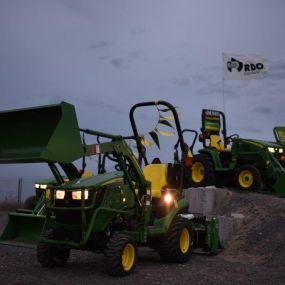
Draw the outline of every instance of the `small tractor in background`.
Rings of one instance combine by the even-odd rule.
[[[9,214],[9,221],[0,239],[0,243],[21,246],[32,246],[36,243],[38,262],[45,267],[63,266],[68,260],[71,249],[86,250],[103,253],[107,272],[111,275],[120,276],[129,274],[134,270],[137,260],[137,246],[151,247],[157,250],[163,261],[180,263],[187,262],[194,247],[201,248],[206,252],[215,253],[219,250],[218,221],[214,218],[196,217],[188,211],[188,202],[182,195],[182,184],[179,180],[179,188],[167,188],[167,166],[148,164],[143,171],[133,152],[122,136],[109,134],[89,129],[79,129],[74,106],[64,102],[60,104],[0,112],[0,123],[1,133],[5,134],[0,143],[0,163],[47,163],[57,183],[48,183],[41,187],[42,194],[38,203],[45,207],[40,211],[20,209]],[[75,160],[95,155],[98,160],[98,175],[85,177],[72,164]],[[162,104],[172,110],[178,132],[181,151],[181,174],[183,172],[186,150],[177,113],[173,105],[159,100],[150,104]],[[97,138],[97,143],[87,145],[80,134],[88,135]],[[135,134],[139,149],[141,145],[137,135]],[[112,166],[115,171],[107,171]],[[134,106],[130,113],[138,106]],[[100,143],[100,137],[104,142]],[[182,174],[179,179],[183,180]]]
[[[266,141],[241,138],[236,134],[227,137],[226,121],[224,113],[216,110],[202,109],[202,124],[201,133],[199,139],[203,146],[193,158],[191,179],[192,177],[192,186],[196,187],[214,185],[221,187],[234,185],[243,190],[258,191],[269,191],[277,194],[281,196],[285,196],[285,178],[284,161],[281,160],[284,155],[284,149],[277,143]]]

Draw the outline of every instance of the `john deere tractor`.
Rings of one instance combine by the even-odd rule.
[[[143,171],[134,154],[122,136],[109,134],[89,129],[79,129],[74,106],[64,102],[60,104],[0,112],[0,126],[3,136],[0,143],[0,163],[28,163],[39,162],[48,164],[57,183],[50,183],[41,189],[43,193],[44,213],[25,210],[10,213],[9,222],[0,239],[0,243],[16,245],[31,245],[36,242],[38,262],[45,267],[63,266],[68,260],[71,249],[86,250],[104,253],[106,271],[111,275],[119,276],[131,273],[137,264],[137,246],[148,246],[157,250],[163,261],[182,263],[188,261],[193,247],[199,247],[208,252],[216,252],[219,248],[219,241],[217,229],[217,220],[197,217],[187,212],[188,202],[183,198],[181,188],[168,188],[166,166],[148,164]],[[70,164],[75,161],[90,156],[95,156],[99,163],[97,175],[84,177]],[[156,104],[168,105],[173,110],[177,129],[181,132],[178,116],[175,110],[170,104],[162,102],[152,102]],[[86,144],[81,135],[97,138],[95,144]],[[184,157],[183,140],[181,136],[181,149]],[[64,177],[68,177],[68,181],[64,181]],[[114,170],[110,171],[111,166]]]
[[[192,168],[192,186],[204,186],[211,185],[222,186],[235,184],[239,188],[243,190],[258,191],[270,191],[281,196],[285,196],[285,180],[284,161],[281,160],[284,155],[284,148],[277,143],[266,141],[240,138],[237,134],[227,136],[226,121],[224,113],[214,110],[202,109],[202,124],[201,133],[198,138],[203,143],[203,148],[199,150],[199,153],[194,156]]]

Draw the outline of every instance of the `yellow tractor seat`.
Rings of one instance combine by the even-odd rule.
[[[150,164],[144,167],[143,173],[145,177],[145,179],[151,183],[151,189],[152,197],[157,198],[161,198],[161,192],[163,188],[163,187],[167,186],[167,165],[165,164]]]
[[[225,148],[224,144],[221,139],[219,135],[211,135],[210,138],[210,147],[216,148],[219,151],[229,151],[229,150]]]

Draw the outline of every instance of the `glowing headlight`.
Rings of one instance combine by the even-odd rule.
[[[77,200],[81,200],[82,191],[73,191],[72,194],[72,199]],[[84,190],[84,199],[87,200],[88,198],[89,194],[88,190]]]
[[[283,153],[284,151],[284,149],[280,148],[279,149],[279,153]]]
[[[172,203],[174,199],[172,195],[169,193],[168,193],[164,195],[164,202],[167,204],[171,204]]]
[[[65,195],[65,191],[61,190],[56,190],[56,196],[55,194],[56,198],[57,199],[64,199]]]
[[[276,150],[272,147],[268,147],[269,152],[274,153],[275,151]]]
[[[42,189],[46,189],[47,187],[47,185],[45,184],[37,184],[36,182],[35,187],[35,188],[39,189],[37,188]]]

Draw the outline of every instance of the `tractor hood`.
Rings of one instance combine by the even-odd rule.
[[[88,188],[95,187],[95,188],[116,183],[121,182],[123,181],[124,173],[121,171],[116,171],[112,172],[101,174],[94,176],[86,177],[73,180],[69,182],[68,182],[62,186],[59,187],[62,189],[71,189]]]
[[[276,148],[280,148],[280,144],[279,144],[275,142],[261,140],[245,139],[241,138],[243,139],[239,139],[245,143],[253,144],[254,145],[261,148],[269,148],[267,147]]]

